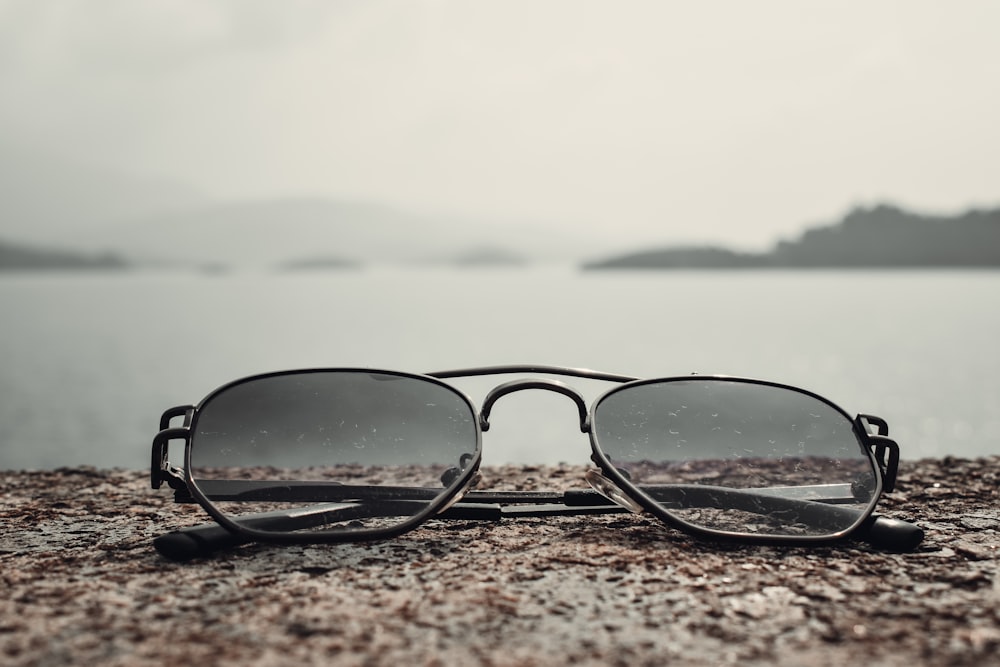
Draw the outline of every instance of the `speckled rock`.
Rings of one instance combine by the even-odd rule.
[[[198,506],[174,505],[170,492],[153,492],[143,472],[82,470],[0,473],[0,663],[7,665],[336,665],[548,665],[553,664],[670,665],[967,665],[1000,664],[1000,459],[948,459],[905,462],[895,493],[883,502],[882,513],[920,523],[928,536],[914,554],[880,553],[861,543],[819,548],[758,547],[700,542],[639,516],[617,515],[430,524],[404,536],[385,542],[335,546],[249,546],[183,564],[166,561],[152,549],[151,538],[165,531],[206,520]],[[561,488],[578,479],[578,468],[501,468],[486,476],[494,487]]]

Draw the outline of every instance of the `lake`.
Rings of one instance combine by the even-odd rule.
[[[749,376],[799,385],[828,397],[852,414],[865,411],[886,418],[904,457],[1000,455],[1000,271],[760,271],[580,272],[568,266],[524,268],[373,267],[356,271],[299,273],[237,272],[214,274],[167,272],[0,274],[0,359],[0,469],[83,466],[147,468],[151,441],[164,408],[194,402],[231,379],[269,370],[323,366],[357,366],[423,372],[471,366],[524,363],[572,366],[645,377],[705,373]],[[520,392],[499,401],[484,439],[486,463],[586,462],[589,444],[577,427],[573,403],[551,392]],[[510,377],[453,381],[478,402],[489,388]],[[568,382],[592,398],[609,386],[570,378]]]

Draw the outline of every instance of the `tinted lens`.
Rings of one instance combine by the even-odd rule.
[[[192,426],[190,469],[198,487],[219,510],[256,529],[277,532],[299,530],[345,532],[392,530],[410,522],[455,490],[465,471],[479,460],[479,434],[472,405],[456,390],[426,378],[382,372],[352,371],[316,371],[261,377],[231,385],[213,394],[200,405]]]
[[[834,535],[855,525],[874,507],[876,486],[873,464],[853,428],[853,422],[842,410],[811,394],[785,387],[727,379],[701,378],[630,385],[605,395],[595,407],[591,423],[595,447],[627,478],[671,516],[698,528],[747,535],[818,537]]]

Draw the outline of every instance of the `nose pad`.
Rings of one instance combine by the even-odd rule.
[[[436,514],[441,514],[445,512],[457,503],[461,501],[468,491],[478,485],[482,479],[480,472],[476,471],[465,485],[455,494],[453,498],[442,507]]]
[[[472,454],[465,453],[460,458],[460,463],[458,467],[453,467],[446,469],[439,479],[445,487],[451,486],[464,472],[467,468],[470,461],[474,458]]]
[[[604,476],[602,472],[596,469],[589,469],[585,475],[586,480],[594,490],[619,505],[634,513],[640,514],[644,512],[643,508],[633,500],[611,480]]]

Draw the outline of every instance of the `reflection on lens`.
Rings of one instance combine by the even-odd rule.
[[[463,472],[478,461],[479,437],[473,406],[456,390],[423,377],[364,371],[312,371],[260,377],[227,386],[203,401],[192,424],[191,471],[199,489],[224,513],[256,529],[277,532],[298,530],[359,531],[393,528],[418,515],[461,482]]]
[[[813,395],[786,387],[722,378],[698,378],[631,384],[614,391],[600,399],[593,413],[592,436],[596,447],[633,483],[676,519],[704,529],[747,535],[819,537],[836,534],[853,526],[876,503],[873,464],[853,428],[853,421],[840,409]]]

